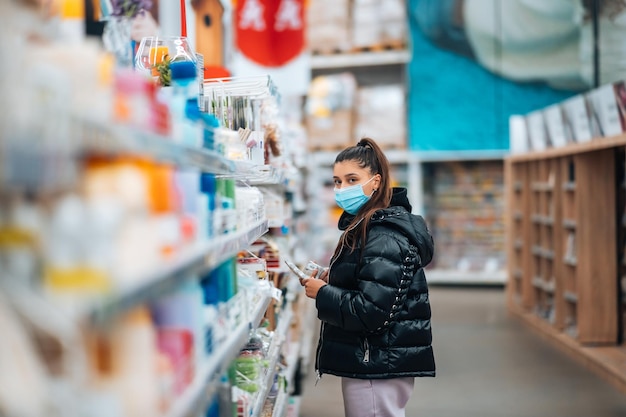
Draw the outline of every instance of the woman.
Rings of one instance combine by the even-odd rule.
[[[317,271],[308,279],[301,280],[307,296],[316,300],[316,307],[322,324],[316,359],[318,379],[324,372],[342,377],[342,390],[346,417],[390,417],[405,416],[405,408],[413,389],[414,377],[435,376],[435,365],[431,342],[431,314],[427,285],[423,269],[433,257],[433,242],[423,218],[412,214],[405,189],[391,188],[388,159],[372,139],[364,138],[356,145],[343,150],[336,158],[333,169],[336,202],[344,211],[339,220],[339,227],[343,232],[330,263],[330,268],[315,279]]]

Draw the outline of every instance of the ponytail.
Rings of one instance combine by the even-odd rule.
[[[364,245],[367,238],[367,229],[372,217],[376,211],[389,207],[392,195],[392,188],[390,182],[390,166],[387,158],[382,150],[373,139],[365,137],[360,140],[355,146],[348,147],[339,153],[336,158],[334,164],[346,161],[352,161],[357,163],[360,168],[369,170],[371,175],[379,174],[381,178],[378,190],[372,196],[359,211],[351,222],[346,230],[342,235],[335,250],[334,257],[338,256],[340,251],[343,246],[349,247],[352,253],[360,241]]]

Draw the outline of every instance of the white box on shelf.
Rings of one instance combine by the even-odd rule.
[[[540,151],[544,150],[548,147],[546,129],[545,123],[542,111],[539,110],[529,113],[526,118],[528,133],[530,141],[531,149]]]
[[[593,90],[586,94],[588,102],[592,120],[596,123],[599,129],[599,137],[609,137],[618,135],[622,133],[622,128],[614,90],[612,84],[607,84]]]
[[[509,117],[509,135],[510,147],[511,153],[515,154],[524,153],[529,151],[528,134],[525,117],[521,115],[513,115]]]
[[[557,104],[545,108],[544,113],[547,130],[549,135],[550,141],[554,147],[559,147],[567,145],[567,139],[563,119],[561,107]]]
[[[562,104],[564,111],[564,120],[567,127],[572,133],[574,141],[579,143],[586,142],[592,139],[589,117],[586,106],[584,97],[582,95],[578,95],[566,100]]]

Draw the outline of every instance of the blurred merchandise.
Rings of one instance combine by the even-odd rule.
[[[428,164],[426,188],[426,218],[433,233],[437,249],[431,268],[445,270],[478,271],[492,272],[503,270],[505,265],[503,171],[502,163],[497,161],[461,161]]]
[[[355,78],[350,72],[333,75],[316,77],[310,85],[306,104],[306,122],[309,144],[309,149],[340,149],[352,143],[353,139],[354,109],[357,84]]]
[[[308,20],[307,39],[309,50],[315,55],[327,55],[343,53],[354,50],[376,50],[405,48],[408,42],[406,4],[401,0],[387,0],[383,2],[375,0],[311,0],[309,4],[307,15]]]
[[[406,149],[406,118],[405,93],[402,85],[385,85],[383,86],[360,87],[357,92],[355,105],[356,111],[356,124],[354,128],[355,138],[366,137],[374,138],[382,148],[391,149]]]
[[[349,31],[350,25],[350,0],[311,0],[308,5],[307,14],[307,35],[308,49],[315,54],[328,54],[348,51],[351,47],[351,43]]]
[[[375,0],[353,0],[351,12],[351,42],[353,48],[364,48],[376,46],[380,46],[382,42],[382,30],[384,23],[381,19],[380,8],[379,4],[386,3]]]

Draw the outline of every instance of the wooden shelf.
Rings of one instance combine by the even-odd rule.
[[[509,300],[522,300],[516,307],[523,311],[545,313],[549,311],[554,332],[575,328],[573,335],[579,343],[617,343],[619,322],[617,316],[617,276],[618,250],[616,232],[618,225],[616,191],[623,180],[616,178],[617,147],[626,146],[626,135],[617,138],[597,140],[590,144],[530,154],[523,157],[518,155],[505,160],[505,173],[510,207],[514,207],[507,223],[514,238],[508,240],[508,253],[511,259],[510,274],[520,276],[509,288]],[[517,238],[531,243],[520,247]],[[514,188],[521,188],[532,192],[516,193]],[[518,219],[520,212],[525,214],[524,218]],[[554,297],[548,303],[546,296]]]
[[[554,251],[537,245],[533,245],[532,249],[532,253],[533,255],[541,257],[545,259],[553,260],[554,258]]]
[[[549,149],[542,151],[530,152],[522,154],[511,155],[506,158],[514,162],[529,161],[541,159],[556,158],[571,155],[577,155],[601,150],[605,150],[622,146],[626,146],[626,134],[605,138],[596,138],[588,142],[572,144],[562,147]]]
[[[564,191],[568,191],[572,192],[576,190],[576,183],[574,182],[565,182],[562,187]]]
[[[539,214],[533,214],[531,218],[532,222],[535,224],[550,226],[554,225],[554,218],[550,216]]]
[[[534,277],[532,281],[534,287],[538,289],[542,290],[547,293],[553,294],[555,291],[555,284],[554,280],[552,280],[548,281],[540,277]]]
[[[510,310],[513,314],[526,324],[534,331],[566,355],[579,363],[590,371],[594,372],[613,385],[624,394],[626,394],[626,348],[622,346],[582,346],[566,333],[560,332],[555,332],[553,326],[531,313],[517,310]]]
[[[626,300],[618,281],[624,273],[624,266],[620,265],[625,231],[620,225],[623,221],[624,201],[622,186],[624,179],[624,155],[626,151],[626,133],[614,137],[594,139],[588,142],[523,154],[512,155],[505,159],[505,183],[509,207],[513,208],[507,214],[507,232],[513,234],[507,240],[507,253],[511,264],[508,269],[520,277],[507,287],[508,309],[571,353],[580,357],[594,369],[606,375],[626,391],[626,346],[621,346],[621,315],[626,312],[626,308],[620,306],[620,300]],[[593,346],[608,346],[623,362],[618,364],[603,355],[591,354]],[[519,237],[535,244],[517,248],[514,238]],[[517,219],[517,211],[528,213],[522,221]],[[519,188],[533,192],[515,192]]]
[[[564,219],[563,222],[563,227],[566,229],[575,230],[577,226],[577,224],[576,220],[570,219]]]
[[[554,185],[549,183],[538,182],[532,184],[532,190],[536,192],[552,192],[554,189]]]
[[[564,291],[563,294],[564,299],[569,302],[572,303],[577,303],[578,301],[578,296],[577,294],[570,291]]]

